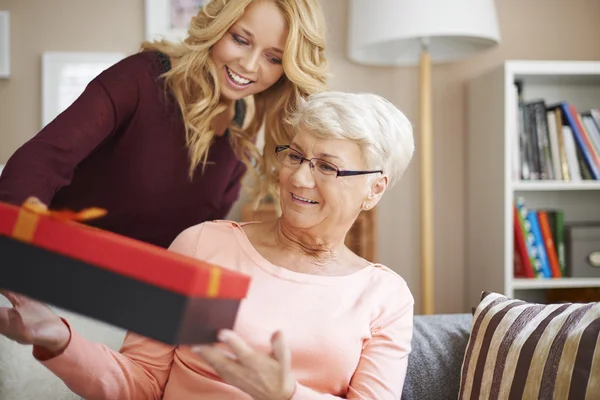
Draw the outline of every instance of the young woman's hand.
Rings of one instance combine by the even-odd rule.
[[[21,295],[10,292],[0,291],[0,294],[6,297],[14,307],[0,307],[0,333],[10,339],[22,344],[38,346],[46,349],[54,354],[59,354],[65,349],[70,340],[70,330],[60,317],[56,314],[46,305],[35,301]]]
[[[296,386],[296,381],[291,373],[291,353],[284,340],[283,335],[279,332],[275,333],[271,339],[272,349],[271,354],[265,354],[254,350],[238,335],[234,332],[229,330],[220,331],[219,338],[220,342],[224,343],[233,352],[233,356],[227,353],[216,346],[199,346],[192,349],[211,365],[224,382],[236,387],[247,393],[255,400],[288,400],[293,396]]]

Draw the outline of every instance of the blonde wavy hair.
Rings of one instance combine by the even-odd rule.
[[[165,41],[147,42],[142,43],[142,50],[160,51],[176,61],[171,70],[164,74],[165,83],[176,100],[182,113],[185,124],[187,146],[189,150],[189,173],[191,178],[200,164],[205,167],[210,146],[215,134],[211,126],[212,120],[226,109],[226,105],[220,103],[220,87],[215,66],[210,57],[210,50],[227,32],[236,21],[241,18],[247,6],[253,1],[272,1],[281,11],[288,24],[289,30],[282,61],[284,74],[280,80],[268,89],[253,96],[254,113],[244,128],[230,126],[230,138],[235,152],[254,176],[254,181],[249,187],[251,196],[256,203],[268,197],[277,200],[279,196],[277,180],[278,163],[274,153],[274,146],[289,143],[292,138],[292,129],[286,122],[288,116],[297,106],[300,100],[312,94],[325,91],[328,72],[328,65],[325,55],[325,21],[318,0],[212,0],[201,8],[190,24],[187,38],[179,43]],[[264,126],[265,144],[262,157],[254,143],[259,131]]]

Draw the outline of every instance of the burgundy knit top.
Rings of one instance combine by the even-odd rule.
[[[224,218],[237,198],[245,166],[235,155],[227,135],[216,137],[210,149],[207,165],[203,173],[200,166],[191,181],[188,174],[189,167],[183,120],[175,100],[165,91],[160,75],[171,67],[167,56],[156,52],[142,52],[126,58],[105,71],[92,81],[81,96],[65,111],[16,151],[8,161],[0,178],[0,201],[19,204],[29,196],[36,196],[53,209],[80,209],[93,206],[107,209],[108,215],[89,223],[91,225],[163,247],[168,247],[177,235],[186,228],[204,221]],[[236,104],[235,122],[241,126],[245,112],[245,103],[239,100]]]

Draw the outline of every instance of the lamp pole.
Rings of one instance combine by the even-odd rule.
[[[434,298],[433,265],[434,258],[433,237],[433,186],[432,182],[433,176],[432,116],[431,75],[431,61],[428,49],[429,43],[429,38],[421,38],[419,93],[420,97],[419,110],[420,131],[421,137],[420,170],[421,177],[420,196],[421,200],[420,209],[421,285],[422,310],[423,314],[434,314]]]

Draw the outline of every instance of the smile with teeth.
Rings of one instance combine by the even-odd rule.
[[[226,66],[226,70],[230,78],[236,83],[240,85],[247,85],[251,83],[252,83],[252,81],[239,75],[238,75]]]
[[[300,201],[310,204],[318,204],[318,202],[308,199],[297,196],[296,195],[292,193],[292,197],[297,200]]]

